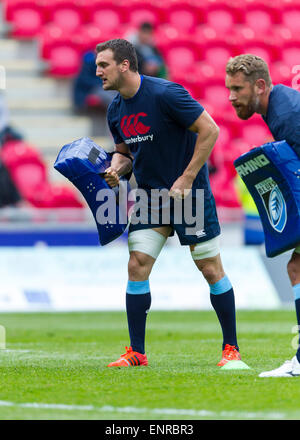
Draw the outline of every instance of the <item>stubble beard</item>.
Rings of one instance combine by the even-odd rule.
[[[121,81],[119,77],[115,80],[115,81],[110,84],[107,84],[106,87],[104,87],[102,88],[106,91],[110,90],[119,91],[121,86]]]
[[[256,96],[254,96],[247,106],[242,106],[241,111],[238,111],[236,108],[236,112],[239,118],[243,120],[246,120],[253,116],[254,113],[259,113],[260,105],[259,98]]]

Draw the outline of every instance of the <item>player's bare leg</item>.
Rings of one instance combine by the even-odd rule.
[[[197,267],[202,273],[209,285],[215,284],[216,283],[222,279],[225,275],[221,259],[220,254],[219,254],[214,257],[207,258],[195,260],[194,261]],[[191,246],[191,250],[193,250],[195,246]]]
[[[288,273],[292,286],[294,286],[300,283],[300,254],[294,251],[288,263],[287,268]]]

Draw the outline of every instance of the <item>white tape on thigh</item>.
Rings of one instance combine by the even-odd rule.
[[[211,239],[210,240],[200,243],[196,244],[194,249],[191,253],[193,259],[196,260],[203,259],[211,257],[213,257],[219,254],[220,250],[219,243],[219,236],[218,236]]]
[[[156,231],[152,229],[144,229],[142,230],[134,231],[129,233],[128,239],[128,243],[129,251],[138,251],[143,253],[149,255],[155,259],[157,258],[161,251],[166,241],[166,239],[163,235]]]

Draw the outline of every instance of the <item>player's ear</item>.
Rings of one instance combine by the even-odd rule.
[[[122,73],[123,73],[129,70],[130,66],[130,64],[128,60],[126,59],[122,61],[120,65],[120,69]]]
[[[265,92],[266,88],[266,83],[264,79],[260,78],[261,79],[257,79],[255,83],[255,90],[258,95],[263,94]]]

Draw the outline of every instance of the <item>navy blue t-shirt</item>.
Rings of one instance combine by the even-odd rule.
[[[270,94],[267,113],[263,118],[267,124],[276,142],[277,141],[286,140],[288,144],[292,146],[300,158],[300,94],[297,90],[280,84],[275,86],[274,86]]]
[[[140,88],[133,98],[125,99],[119,94],[114,98],[108,109],[107,118],[110,129],[116,144],[126,143],[134,157],[133,170],[138,186],[145,189],[160,189],[165,188],[170,189],[177,178],[183,174],[193,155],[197,135],[188,129],[205,110],[198,102],[193,99],[181,85],[162,79],[147,76],[143,76]],[[207,165],[205,164],[199,172],[192,187],[207,189],[210,193]]]

